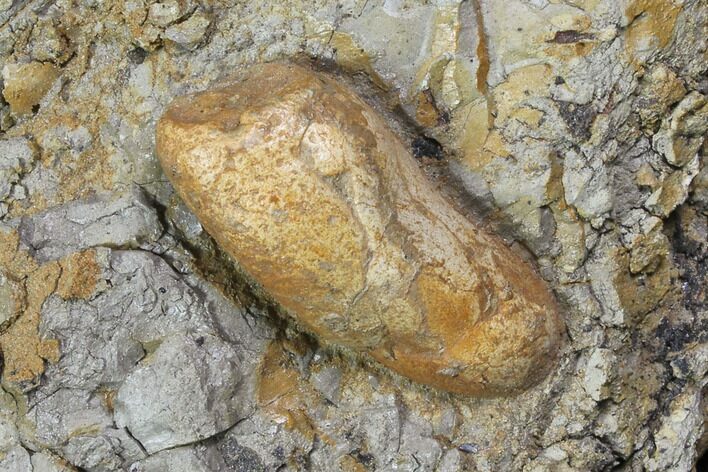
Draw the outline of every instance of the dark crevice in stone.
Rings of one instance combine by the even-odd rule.
[[[438,160],[443,160],[443,149],[440,143],[435,139],[422,135],[414,138],[411,145],[413,156],[418,159],[426,157]]]
[[[571,133],[577,138],[587,142],[591,135],[591,127],[597,113],[593,108],[591,104],[581,105],[569,102],[558,101],[556,102],[561,116],[566,123]]]

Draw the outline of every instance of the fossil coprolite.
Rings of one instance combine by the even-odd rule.
[[[457,393],[486,396],[510,394],[533,385],[548,373],[557,357],[563,326],[553,297],[540,277],[498,238],[483,232],[464,217],[428,182],[405,147],[375,111],[335,78],[293,65],[267,64],[250,67],[228,84],[176,100],[161,119],[157,129],[157,153],[167,177],[210,234],[258,282],[304,326],[324,340],[363,351],[390,368],[418,382]]]

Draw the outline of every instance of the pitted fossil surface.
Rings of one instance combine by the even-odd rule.
[[[157,153],[165,172],[177,191],[215,240],[304,327],[329,342],[360,350],[409,379],[447,391],[478,396],[510,395],[536,384],[553,368],[562,339],[563,324],[554,299],[543,280],[498,238],[482,231],[469,221],[429,183],[406,148],[376,111],[333,77],[296,65],[264,64],[245,69],[232,82],[176,100],[161,119],[157,129]]]

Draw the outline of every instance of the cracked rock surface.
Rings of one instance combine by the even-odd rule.
[[[708,205],[706,71],[708,8],[704,0],[466,0],[166,1],[0,0],[0,397],[0,471],[13,471],[439,471],[478,470],[559,471],[690,471],[708,445],[705,429],[708,320],[705,301]],[[546,280],[558,300],[567,331],[558,366],[541,384],[512,398],[484,399],[448,394],[421,386],[298,329],[272,299],[226,256],[166,181],[155,155],[155,124],[174,97],[202,90],[247,64],[287,60],[338,75],[372,105],[410,148],[423,172],[463,213],[498,234]]]

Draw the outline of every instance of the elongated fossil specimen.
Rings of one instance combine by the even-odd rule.
[[[530,386],[545,376],[554,364],[561,338],[562,324],[553,298],[543,281],[498,238],[486,234],[461,215],[425,178],[409,152],[374,110],[334,78],[296,65],[270,64],[251,67],[227,85],[175,100],[157,127],[157,153],[167,176],[206,229],[231,256],[305,327],[325,340],[366,352],[378,361],[410,379],[448,391],[481,396],[508,395]]]

